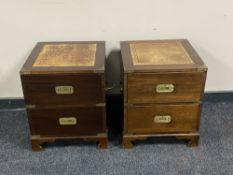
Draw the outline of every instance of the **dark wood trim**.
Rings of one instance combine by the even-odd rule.
[[[23,66],[21,70],[20,69],[20,74],[30,74],[31,72],[31,68],[37,57],[39,53],[43,46],[43,43],[42,42],[38,42],[33,49],[31,53],[26,61]]]
[[[205,69],[204,74],[202,85],[203,85],[202,90],[201,99],[203,99],[205,92],[205,88],[207,75],[207,69],[206,71]]]
[[[183,39],[182,41],[181,39],[181,42],[184,47],[188,53],[192,58],[192,59],[195,63],[197,65],[200,67],[201,67],[205,64],[204,63],[200,57],[194,49],[193,47],[187,39]]]
[[[134,65],[133,67],[132,57],[130,52],[129,43],[125,42],[127,41],[122,41],[124,42],[121,42],[121,51],[123,64],[124,72],[126,73],[135,71],[134,70]]]
[[[127,78],[128,78],[127,74],[124,74],[124,86],[123,90],[124,100],[124,104],[122,105],[128,104],[127,101],[128,97],[127,99],[127,89],[128,91],[127,86]],[[123,130],[126,134],[128,132],[127,129],[127,110],[124,106],[124,119],[123,126]]]
[[[94,68],[94,72],[99,73],[103,73],[105,69],[105,58],[106,60],[105,53],[105,44],[104,40],[102,43],[101,41],[97,43],[96,54],[96,58],[99,58],[97,59],[96,59]]]
[[[57,140],[77,139],[81,139],[85,141],[92,142],[96,142],[99,149],[106,149],[108,145],[108,138],[107,133],[100,133],[95,136],[79,136],[61,137],[41,137],[38,135],[32,135],[30,139],[31,141],[31,146],[33,151],[41,151],[43,149],[43,145],[47,143],[52,143],[56,141]]]
[[[122,144],[123,148],[128,149],[133,148],[133,146],[134,146],[132,142],[137,140],[141,140],[142,141],[148,139],[146,138],[155,137],[174,137],[178,139],[183,139],[188,141],[187,144],[188,147],[194,147],[198,146],[199,137],[199,133],[187,133],[169,134],[161,134],[157,133],[159,134],[150,134],[146,135],[140,134],[135,135],[131,134],[124,134],[123,136],[123,140]]]
[[[104,106],[106,106],[106,96],[105,93],[106,95],[105,91],[105,87],[106,83],[104,82],[106,82],[105,78],[105,74],[102,74],[102,83],[101,81],[102,85],[102,92],[103,96],[102,97],[104,100]],[[104,111],[103,109],[103,115],[102,113],[103,117],[103,122],[102,120],[103,124],[103,130],[106,131],[107,129],[107,124],[106,111],[106,107]]]

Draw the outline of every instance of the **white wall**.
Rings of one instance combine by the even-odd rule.
[[[106,40],[107,44],[107,55],[112,50],[119,49],[119,40],[149,39],[178,38],[188,38],[208,66],[209,71],[206,88],[207,91],[233,90],[233,0],[0,0],[0,97],[21,97],[22,93],[20,81],[18,72],[37,41],[74,40]]]

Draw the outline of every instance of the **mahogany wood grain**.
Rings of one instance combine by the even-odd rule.
[[[92,142],[96,142],[98,147],[98,148],[102,149],[106,149],[108,145],[108,140],[107,133],[100,133],[94,136],[69,136],[61,137],[57,136],[49,137],[42,137],[38,135],[32,135],[30,139],[31,141],[31,146],[33,151],[41,151],[43,148],[44,144],[52,143],[56,141],[57,140],[62,140],[64,141],[68,139],[71,140],[72,138],[72,140],[76,139],[80,140],[80,139],[85,141]]]
[[[159,73],[151,74],[153,73],[147,74],[141,74],[137,73],[128,75],[127,88],[127,102],[135,104],[146,103],[165,103],[170,102],[168,103],[177,102],[198,102],[201,100],[203,93],[203,88],[205,80],[205,72],[195,72],[183,73],[172,72],[168,73]],[[169,93],[156,93],[156,86],[160,84],[174,84],[174,91]]]
[[[127,133],[130,134],[150,134],[155,133],[153,134],[160,133],[178,133],[197,132],[198,130],[199,123],[200,105],[198,104],[167,104],[163,105],[153,105],[139,106],[127,107]],[[171,116],[171,122],[169,123],[155,123],[154,121],[154,117],[158,115],[161,116],[167,115]]]
[[[201,107],[201,103],[205,86],[207,71],[207,67],[187,39],[176,39],[174,40],[125,41],[121,42],[121,50],[124,73],[123,80],[124,84],[123,88],[124,96],[124,127],[122,144],[124,148],[132,148],[134,140],[143,140],[149,137],[167,137],[171,136],[180,139],[188,140],[188,146],[198,146],[199,133],[198,135]],[[173,85],[174,89],[169,92],[156,92],[156,85],[166,84]],[[164,116],[162,115],[171,116],[171,123],[155,123],[154,120],[155,115]],[[184,58],[191,58],[190,63],[185,64]]]
[[[43,143],[50,143],[62,139],[82,139],[88,141],[98,142],[98,148],[107,148],[107,130],[106,121],[105,98],[105,41],[63,41],[61,42],[41,42],[37,43],[21,70],[20,72],[22,84],[26,105],[31,135],[31,141],[32,149],[37,151],[42,149]],[[70,94],[57,94],[55,90],[55,86],[72,86],[74,91]],[[65,118],[67,117],[75,117],[77,120],[77,124],[73,125],[59,125],[59,118]],[[80,47],[85,44],[89,45],[96,44],[94,58],[90,51],[91,63],[90,65],[86,47]],[[40,63],[35,66],[34,64],[41,52],[44,54],[42,58],[47,60],[46,65]],[[50,48],[49,52],[44,53],[43,49],[45,45],[56,46],[55,50]],[[77,47],[83,48],[83,50],[75,49],[71,49]],[[84,67],[83,62],[89,62]],[[82,60],[86,58],[88,60]]]
[[[105,99],[103,89],[105,88],[102,82],[103,76],[96,74],[85,74],[67,75],[22,75],[21,77],[24,95],[26,104],[32,105],[36,105],[40,106],[41,105],[45,106],[50,105],[57,105],[61,104],[66,105],[85,104],[89,104],[104,103]],[[56,94],[55,89],[56,86],[73,86],[74,90],[74,94]]]
[[[90,108],[86,107],[82,107],[84,108],[68,108],[62,109],[64,108],[57,109],[59,108],[53,109],[54,108],[46,109],[35,109],[29,110],[27,111],[30,123],[31,133],[33,135],[40,135],[41,137],[46,136],[46,137],[51,136],[81,136],[96,135],[97,133],[101,133],[106,131],[106,127],[103,122],[103,111],[105,111],[105,108],[97,107]],[[65,118],[68,117],[74,117],[78,120],[76,125],[60,125],[59,122],[59,118]]]
[[[183,139],[187,141],[187,146],[190,147],[197,147],[199,142],[199,134],[197,133],[176,133],[174,134],[170,133],[168,134],[165,133],[161,134],[139,134],[135,135],[131,134],[124,134],[123,137],[122,144],[123,148],[128,149],[134,148],[132,147],[134,146],[133,142],[138,140],[143,141],[147,139],[147,138],[160,137],[174,137],[178,139]]]

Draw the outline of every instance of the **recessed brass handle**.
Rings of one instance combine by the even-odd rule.
[[[56,94],[73,94],[74,93],[74,89],[73,86],[56,86],[55,89]]]
[[[76,125],[77,123],[77,119],[74,117],[63,117],[59,118],[59,124],[62,125]]]
[[[154,117],[154,123],[170,123],[171,121],[171,116],[169,115],[157,115],[155,116]]]
[[[175,87],[173,84],[160,84],[156,85],[156,92],[159,93],[172,93],[174,91]]]

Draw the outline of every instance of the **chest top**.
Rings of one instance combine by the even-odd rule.
[[[44,67],[59,66],[63,67],[76,66],[94,66],[95,60],[96,48],[96,44],[48,44],[44,45],[33,65],[33,67]]]
[[[157,40],[155,41],[125,41],[121,43],[122,56],[123,60],[124,70],[126,72],[150,72],[171,71],[182,71],[195,70],[206,69],[205,65],[201,59],[187,40]]]
[[[23,67],[21,71],[22,74],[31,74],[36,73],[34,74],[53,73],[85,73],[83,72],[95,73],[104,72],[105,56],[105,43],[101,41],[94,41],[92,42],[40,42],[36,45]]]

